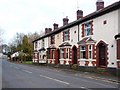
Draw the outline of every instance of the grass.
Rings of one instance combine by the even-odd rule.
[[[32,61],[24,61],[25,64],[32,64]]]

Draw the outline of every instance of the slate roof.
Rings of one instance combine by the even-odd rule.
[[[77,43],[78,44],[83,44],[83,45],[87,43],[93,43],[97,42],[90,37],[86,37],[84,38]]]
[[[65,42],[60,45],[58,46],[61,47],[68,46],[72,46],[69,42]]]
[[[45,48],[43,46],[40,50],[39,48],[39,51],[45,51]]]
[[[120,33],[119,33],[113,37],[116,38],[114,39],[120,38]]]
[[[46,34],[43,36],[33,41],[33,43],[44,38],[58,33],[64,30],[73,26],[78,25],[81,23],[82,23],[91,19],[93,19],[97,17],[101,16],[107,13],[111,12],[115,10],[120,9],[120,1],[119,1],[117,2],[116,2],[100,10],[94,12],[82,18],[72,22],[68,24],[58,28],[58,29],[55,30],[47,34]]]
[[[47,48],[48,49],[56,49],[55,45],[52,45]]]

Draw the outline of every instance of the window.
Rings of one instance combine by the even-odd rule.
[[[66,59],[68,59],[68,47],[66,50]]]
[[[57,39],[59,39],[59,33],[57,36]]]
[[[91,59],[92,57],[92,45],[88,45],[88,58]]]
[[[54,50],[52,50],[52,59],[54,59]]]
[[[85,59],[86,57],[86,47],[84,46],[80,46],[80,57],[81,59]]]
[[[50,50],[48,50],[47,53],[47,58],[50,59]]]
[[[64,49],[61,49],[61,58],[64,58]]]
[[[69,30],[67,30],[63,32],[64,34],[63,33],[63,38],[64,40],[62,41],[66,41],[69,40]]]
[[[37,48],[37,42],[35,42],[35,48]]]
[[[51,44],[55,44],[55,36],[51,36]]]
[[[44,47],[44,39],[42,39],[42,47]]]
[[[88,22],[84,24],[84,36],[87,36],[91,35],[91,22]]]
[[[103,24],[107,24],[107,21],[105,20],[104,19]]]

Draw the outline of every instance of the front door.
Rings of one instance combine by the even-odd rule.
[[[72,51],[72,60],[73,64],[77,64],[77,50],[76,46],[73,46]]]
[[[58,48],[55,53],[55,64],[59,64],[60,63],[59,58],[60,60],[60,50]]]
[[[98,53],[98,58],[99,62],[98,60],[98,66],[101,67],[106,67],[106,60],[107,62],[106,57],[107,57],[106,52],[106,45],[104,43],[100,43],[98,46],[98,50],[99,48]]]

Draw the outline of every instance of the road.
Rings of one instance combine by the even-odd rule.
[[[114,90],[118,85],[115,83],[107,82],[99,80],[97,80],[90,78],[83,77],[78,74],[70,72],[66,72],[62,70],[58,69],[52,68],[41,66],[27,65],[12,63],[6,60],[2,60],[2,88],[81,88],[85,90],[92,90],[92,88],[114,88],[111,90]]]

